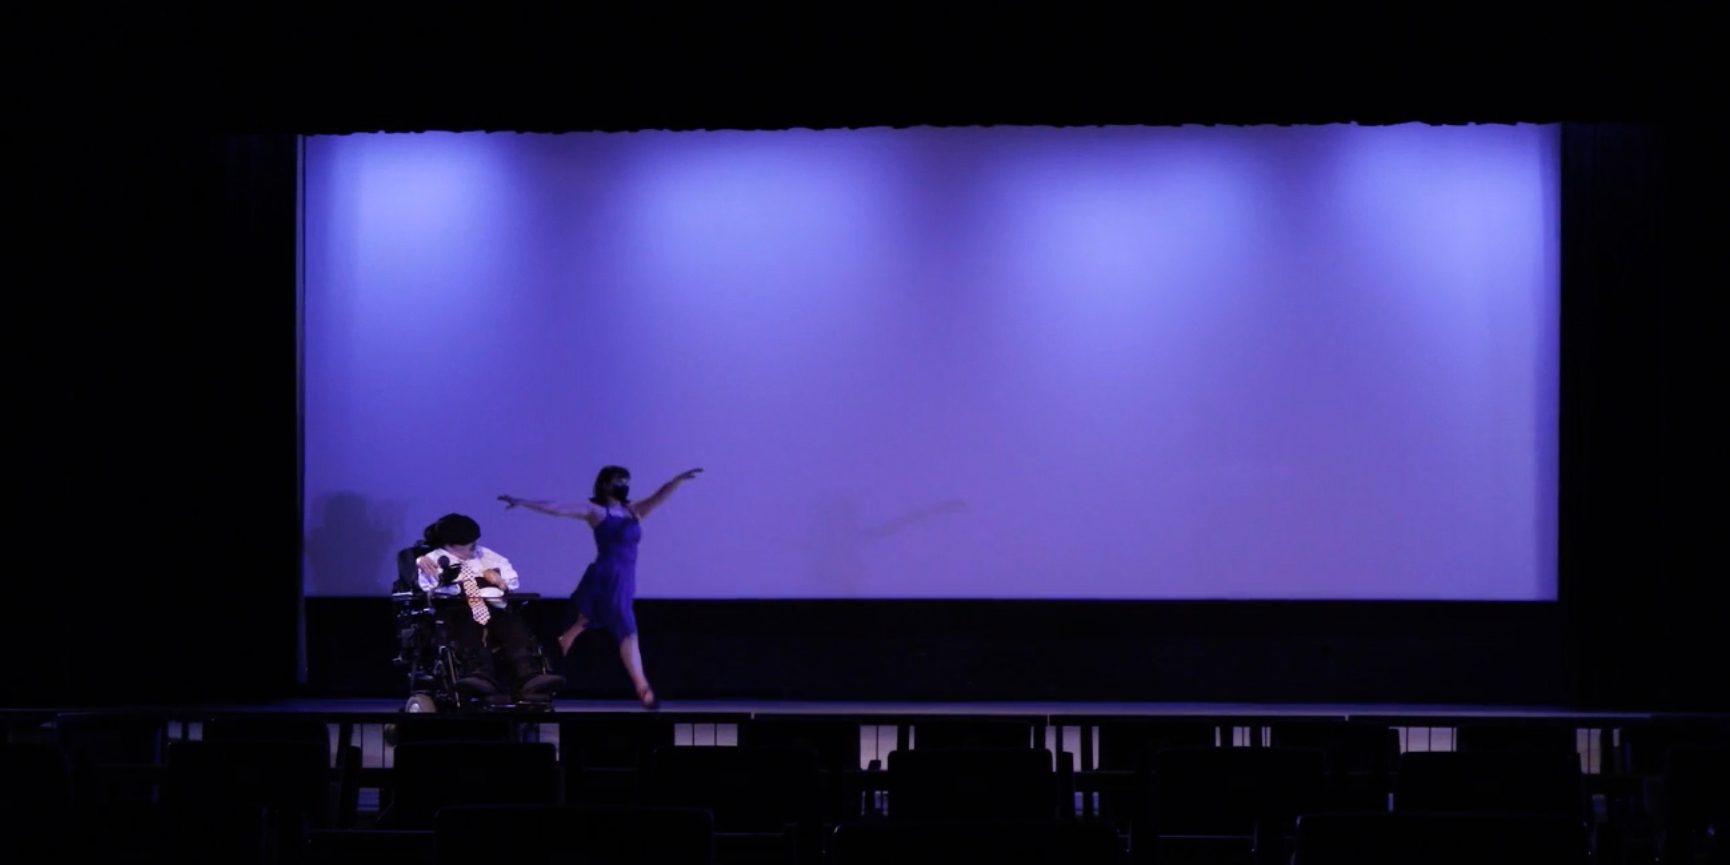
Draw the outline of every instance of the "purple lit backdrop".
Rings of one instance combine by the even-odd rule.
[[[1554,599],[1558,309],[1557,144],[1553,127],[1412,127],[971,129],[520,135],[362,135],[308,139],[304,169],[306,587],[310,594],[378,594],[390,583],[392,553],[441,512],[466,511],[522,572],[525,590],[567,593],[594,551],[586,525],[500,508],[495,494],[580,499],[604,463],[630,466],[639,497],[687,466],[709,470],[647,522],[638,578],[643,597],[781,597]]]

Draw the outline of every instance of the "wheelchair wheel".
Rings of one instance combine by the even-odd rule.
[[[436,702],[432,696],[427,694],[415,694],[406,701],[403,711],[409,713],[431,713],[436,712],[437,708]]]

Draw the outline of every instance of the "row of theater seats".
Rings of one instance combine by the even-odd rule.
[[[857,772],[858,723],[820,719],[740,725],[741,747],[675,747],[661,721],[561,719],[561,747],[517,740],[523,728],[509,721],[439,718],[400,726],[391,769],[366,769],[351,746],[332,751],[329,726],[315,720],[241,717],[208,721],[200,741],[142,744],[147,725],[109,716],[57,718],[47,742],[14,735],[5,750],[7,842],[71,852],[155,850],[186,861],[204,853],[214,861],[474,861],[451,852],[481,847],[520,851],[531,861],[905,862],[911,861],[1098,862],[1546,862],[1627,861],[1628,844],[1596,834],[1607,825],[1589,810],[1576,755],[1510,735],[1499,745],[1456,752],[1405,753],[1353,748],[1392,731],[1314,725],[1272,737],[1280,747],[1213,748],[1211,727],[1156,722],[1101,728],[1098,764],[1112,768],[1075,773],[1001,724],[920,724],[913,749],[892,752],[885,772]],[[1657,769],[1664,798],[1654,857],[1681,863],[1720,852],[1711,833],[1725,828],[1723,729],[1666,730],[1665,761],[1629,754]],[[382,808],[371,822],[357,812],[360,786],[381,787]],[[1075,791],[1100,793],[1100,820],[1076,820]]]

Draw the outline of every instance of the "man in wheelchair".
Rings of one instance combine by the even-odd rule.
[[[425,529],[422,541],[399,556],[399,563],[411,556],[417,585],[432,604],[435,631],[440,625],[451,649],[456,696],[487,705],[546,705],[565,679],[547,672],[546,663],[522,617],[504,599],[519,588],[519,577],[507,558],[479,544],[480,526],[470,517],[455,513],[446,515]],[[508,667],[510,688],[498,676],[498,660]]]

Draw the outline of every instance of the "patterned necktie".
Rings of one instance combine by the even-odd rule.
[[[490,619],[490,611],[487,605],[481,598],[475,576],[475,569],[470,563],[464,563],[460,578],[461,585],[471,611],[472,618],[480,625],[486,625]]]

